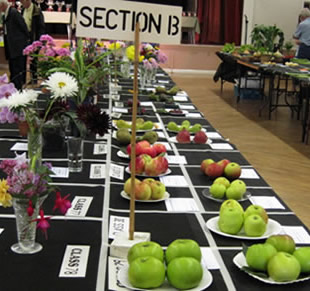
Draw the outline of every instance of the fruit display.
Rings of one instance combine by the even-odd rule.
[[[169,244],[164,255],[162,248],[158,243],[150,241],[137,243],[130,248],[128,252],[127,259],[129,265],[128,272],[128,277],[129,281],[133,287],[147,289],[160,287],[164,282],[167,274],[167,280],[172,287],[182,290],[185,290],[197,287],[200,283],[203,277],[203,269],[201,263],[201,251],[199,246],[196,241],[189,239],[177,239]],[[165,269],[164,259],[166,263],[166,267]],[[169,259],[166,258],[168,254]]]
[[[220,162],[215,162],[214,160],[210,159],[206,159],[201,162],[201,166],[200,168],[201,170],[204,174],[212,179],[214,179],[224,175],[230,180],[234,180],[239,178],[241,174],[241,168],[239,164],[234,162],[230,162],[229,160],[225,159],[218,161]]]
[[[211,196],[217,199],[225,199],[223,198],[239,200],[243,198],[243,196],[246,192],[246,186],[245,182],[239,179],[237,179],[231,182],[226,178],[224,177],[219,177],[214,180],[212,185],[211,186],[209,191]]]
[[[158,135],[156,131],[150,131],[146,132],[143,136],[139,137],[137,137],[136,142],[145,140],[149,142],[150,144],[154,144],[158,139]]]
[[[151,121],[150,120],[146,121],[142,118],[137,118],[136,121],[136,130],[151,130],[154,128],[156,128],[156,125]],[[131,122],[128,122],[124,120],[120,119],[115,122],[115,124],[118,129],[123,128],[131,129]]]
[[[161,182],[152,178],[147,178],[141,181],[139,179],[135,178],[135,199],[140,200],[159,200],[163,198],[166,192],[166,189],[165,185]],[[130,178],[128,179],[127,179],[124,185],[124,191],[130,198],[131,192],[131,178]]]
[[[186,120],[185,120],[180,124],[182,125],[177,125],[176,123],[172,121],[168,123],[167,128],[169,131],[178,132],[184,130],[184,129],[190,132],[191,133],[195,133],[199,131],[201,131],[202,127],[201,124],[197,123],[193,125],[191,125],[190,121]]]
[[[141,154],[146,154],[152,157],[153,158],[161,154],[163,154],[167,152],[165,145],[159,143],[152,145],[146,140],[144,140],[137,143],[136,144],[136,149],[135,147],[136,155],[136,156],[143,155]],[[128,155],[132,154],[131,153],[131,144],[129,144],[126,149]]]
[[[192,138],[189,131],[185,129],[182,130],[177,133],[176,137],[176,141],[179,143],[186,144],[184,143],[189,143],[193,142],[197,144],[204,144],[207,142],[208,138],[205,132],[201,130],[195,133],[195,134],[194,138]]]
[[[168,168],[168,162],[166,158],[160,155],[154,158],[147,154],[142,154],[136,157],[136,174],[144,175],[154,177],[154,176],[158,176],[167,172]],[[129,165],[129,169],[131,170],[131,162]]]
[[[268,216],[264,208],[260,206],[256,205],[251,205],[244,211],[242,206],[237,201],[232,199],[228,199],[221,204],[219,217],[218,224],[219,229],[224,233],[235,235],[239,233],[243,227],[246,236],[253,237],[258,237],[262,236],[265,232],[267,227],[268,220]]]
[[[131,134],[128,129],[129,128],[121,128],[117,130],[116,137],[118,141],[121,145],[128,145],[131,141]]]
[[[250,274],[254,274],[255,276],[271,282],[291,282],[295,280],[302,279],[310,275],[310,247],[301,247],[295,250],[295,243],[292,237],[288,235],[272,235],[263,243],[254,244],[249,247],[244,248],[245,258],[247,266],[243,266],[242,269]]]

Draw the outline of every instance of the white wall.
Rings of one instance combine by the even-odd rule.
[[[296,29],[298,20],[298,16],[300,12],[303,7],[305,0],[244,0],[243,18],[242,33],[241,43],[243,44],[245,41],[245,19],[244,15],[248,16],[249,23],[248,24],[247,39],[247,43],[250,44],[250,35],[253,28],[255,24],[275,25],[281,29],[284,33],[285,37],[285,41],[292,41],[292,36]]]

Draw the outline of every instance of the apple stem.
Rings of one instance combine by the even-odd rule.
[[[140,40],[139,36],[140,26],[138,21],[135,27],[135,52],[134,69],[133,92],[132,116],[132,121],[131,130],[132,128],[131,137],[131,161],[132,165],[131,170],[131,188],[130,211],[130,215],[129,236],[129,240],[134,240],[135,222],[135,187],[136,165],[136,117],[137,113],[138,93],[138,76],[139,54]]]

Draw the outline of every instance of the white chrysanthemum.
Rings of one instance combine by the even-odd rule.
[[[53,99],[54,98],[61,98],[75,96],[78,91],[78,85],[76,79],[72,76],[67,73],[63,72],[56,72],[51,75],[50,75],[48,79],[41,84],[45,86],[51,91]]]
[[[15,108],[22,107],[26,107],[35,102],[37,99],[39,92],[37,92],[33,90],[28,90],[26,89],[21,92],[19,91],[14,93],[6,99],[0,100],[2,101],[0,105],[2,108],[2,106],[6,106],[10,108],[10,109]]]

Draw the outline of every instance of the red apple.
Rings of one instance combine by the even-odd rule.
[[[136,173],[138,174],[142,174],[144,172],[145,168],[146,162],[152,159],[151,156],[144,154],[142,155],[140,155],[136,157]],[[131,161],[129,167],[130,169],[131,170],[132,165]]]
[[[224,172],[225,167],[231,162],[227,159],[223,159],[218,162],[217,163],[222,166]]]
[[[153,147],[147,147],[140,149],[142,150],[142,154],[146,154],[152,157],[152,158],[156,157],[157,153],[155,148]]]
[[[205,170],[208,165],[215,162],[214,161],[213,159],[206,159],[201,162],[201,166],[200,168],[203,173],[205,173]]]
[[[205,174],[211,178],[216,178],[222,176],[223,172],[223,170],[221,166],[216,163],[212,163],[208,165],[205,170]]]
[[[137,143],[136,144],[136,156],[140,156],[138,155],[143,154],[143,149],[146,148],[150,147],[151,145],[148,141],[144,140],[142,141],[141,141]],[[130,143],[127,147],[127,152],[129,156],[131,153],[131,145]]]
[[[142,182],[138,184],[136,188],[135,186],[135,198],[139,200],[147,200],[151,199],[152,191],[151,187],[146,182]]]
[[[166,172],[168,168],[168,162],[166,158],[161,156],[159,156],[149,161],[147,161],[145,165],[145,174],[149,176],[157,176],[161,174]]]
[[[190,135],[189,131],[188,131],[185,129],[184,129],[178,133],[176,137],[177,141],[180,143],[190,143]]]
[[[207,142],[208,138],[205,132],[203,131],[200,131],[196,132],[196,133],[194,137],[194,142],[198,144],[205,144]]]
[[[153,148],[155,148],[156,152],[156,155],[158,155],[162,153],[166,153],[167,151],[167,150],[165,146],[165,145],[158,143],[159,144],[155,144],[154,143]]]
[[[232,179],[238,179],[240,177],[241,173],[241,168],[239,164],[233,162],[229,162],[224,169],[224,173],[227,178]]]

